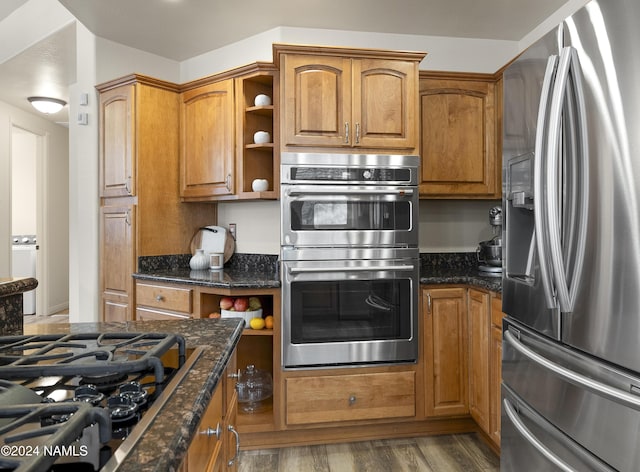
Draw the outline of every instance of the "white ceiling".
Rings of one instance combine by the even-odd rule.
[[[272,0],[268,2],[254,0],[57,0],[95,35],[177,61],[182,61],[279,26],[312,28],[518,41],[564,4],[567,0],[308,0]],[[75,78],[75,37],[73,26],[69,26],[0,65],[0,100],[28,110],[26,96],[47,94],[67,100],[67,87]],[[0,6],[1,21],[29,0],[1,0]],[[67,107],[63,111],[49,117],[53,121],[67,121]]]

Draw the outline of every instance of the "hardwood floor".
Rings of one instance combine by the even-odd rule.
[[[238,472],[306,472],[397,472],[401,471],[450,472],[499,472],[499,459],[474,433],[453,435],[433,436],[414,438],[297,447],[249,451],[241,451]]]

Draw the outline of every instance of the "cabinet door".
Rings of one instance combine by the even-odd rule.
[[[101,234],[100,245],[100,275],[102,299],[102,319],[106,321],[120,321],[131,320],[131,307],[133,299],[133,283],[132,274],[135,270],[135,261],[134,238],[135,206],[130,204],[125,206],[105,206],[100,209]]]
[[[469,414],[467,388],[468,381],[467,366],[467,329],[466,290],[461,288],[444,288],[440,289],[424,289],[422,295],[422,316],[424,321],[425,377],[425,414],[430,417],[448,416]]]
[[[183,198],[201,199],[234,194],[234,135],[235,131],[234,112],[234,95],[233,78],[186,91],[182,94],[181,113],[181,194]]]
[[[100,197],[111,197],[135,195],[135,163],[134,159],[135,139],[135,122],[134,109],[135,85],[126,85],[100,93],[100,106],[99,157],[101,169],[100,174]]]
[[[499,161],[497,154],[497,141],[495,95],[495,84],[489,81],[422,79],[420,83],[422,174],[420,188],[421,195],[440,197],[495,197],[500,197],[500,185],[498,181]]]
[[[503,318],[501,298],[494,295],[491,299],[491,333],[490,362],[490,414],[489,435],[496,445],[500,447],[501,423],[501,378],[502,356],[502,316]]]
[[[201,420],[187,453],[187,469],[189,472],[212,471],[217,471],[226,470],[222,466],[224,458],[224,441],[225,437],[223,417],[223,388],[217,388]]]
[[[352,141],[355,146],[397,149],[414,149],[418,147],[417,85],[418,83],[416,62],[376,59],[353,60],[353,112],[352,125],[354,134]]]
[[[351,124],[351,60],[346,58],[302,55],[284,55],[282,73],[282,128],[281,139],[283,145],[324,146],[339,147],[350,146],[352,133]]]
[[[490,304],[490,298],[489,293],[473,289],[469,289],[468,301],[469,305],[468,315],[469,319],[469,406],[472,417],[485,432],[489,433],[489,380],[490,376],[489,361]]]

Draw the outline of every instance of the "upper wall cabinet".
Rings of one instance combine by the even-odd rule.
[[[135,195],[135,172],[136,168],[134,159],[135,133],[134,126],[135,120],[134,111],[135,88],[134,84],[129,84],[100,93],[100,124],[99,152],[101,165],[100,174],[100,197],[107,197],[130,196]]]
[[[235,136],[234,93],[234,79],[227,79],[184,91],[181,95],[181,149],[180,160],[181,164],[180,185],[181,196],[185,199],[201,199],[218,196],[233,195],[235,190],[235,155],[234,140]]]
[[[360,150],[383,150],[390,152],[415,153],[418,147],[419,126],[418,115],[418,64],[425,54],[385,51],[286,45],[276,44],[274,48],[274,57],[281,72],[281,142],[283,150],[294,150],[300,146],[324,149],[329,148],[343,151],[356,147]]]
[[[422,164],[420,193],[423,198],[501,198],[500,122],[500,108],[495,77],[476,74],[447,74],[422,72],[420,76],[421,148]]]
[[[256,63],[182,85],[180,121],[181,132],[180,173],[180,193],[183,201],[207,201],[249,199],[273,199],[279,196],[279,149],[277,145],[279,136],[277,121],[278,73],[273,64]],[[253,180],[267,180],[267,189],[254,188]],[[267,101],[256,101],[257,95],[266,96]]]

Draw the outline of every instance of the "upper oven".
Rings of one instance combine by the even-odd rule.
[[[283,153],[281,157],[282,181],[281,203],[282,207],[282,220],[281,246],[309,247],[417,247],[418,195],[417,183],[419,156],[293,153]]]

